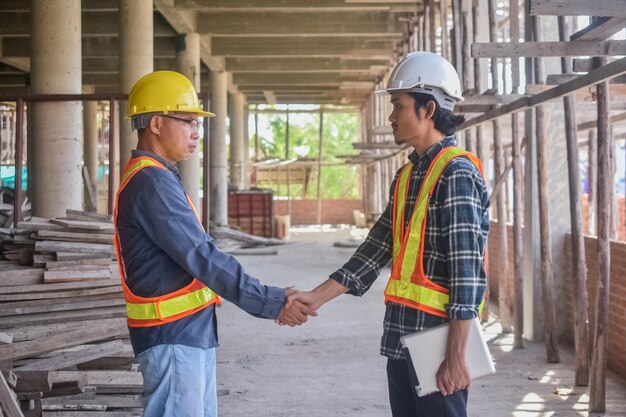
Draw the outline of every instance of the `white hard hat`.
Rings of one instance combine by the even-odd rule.
[[[452,111],[456,103],[463,100],[460,80],[456,70],[449,61],[437,54],[423,51],[410,53],[395,66],[389,78],[386,89],[376,91],[377,94],[389,94],[393,92],[414,92],[432,95],[442,108]]]

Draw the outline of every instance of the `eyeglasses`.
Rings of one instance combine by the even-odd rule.
[[[183,122],[188,124],[193,129],[199,129],[202,125],[202,120],[200,119],[187,119],[173,116],[169,115],[163,115],[161,116],[165,117]]]

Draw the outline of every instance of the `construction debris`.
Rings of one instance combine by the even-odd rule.
[[[142,388],[142,377],[133,361],[134,357],[128,338],[125,306],[113,243],[113,225],[111,216],[67,209],[65,218],[46,219],[33,217],[30,221],[18,223],[16,228],[0,228],[2,259],[0,263],[0,365],[3,375],[0,379],[0,415],[12,417],[60,417],[105,415],[109,417],[141,416],[141,406],[138,396]],[[267,246],[282,245],[284,241],[253,236],[225,227],[211,227],[211,233],[221,250],[239,254],[277,254]]]
[[[129,342],[125,316],[125,306],[113,245],[113,226],[111,216],[68,210],[65,218],[52,219],[32,218],[30,222],[19,222],[16,228],[3,229],[2,256],[0,263],[0,365],[3,375],[0,381],[0,406],[5,416],[42,416],[46,417],[103,415],[128,417],[141,415],[141,406],[138,396],[142,386],[142,378],[133,362],[134,356]]]

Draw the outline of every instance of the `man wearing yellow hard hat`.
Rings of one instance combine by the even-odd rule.
[[[193,84],[181,74],[170,71],[156,71],[141,78],[133,87],[129,95],[126,115],[138,133],[138,144],[123,172],[115,205],[115,246],[126,302],[130,339],[144,379],[144,390],[142,397],[144,416],[211,417],[217,416],[215,349],[218,345],[215,305],[222,302],[222,297],[255,317],[277,319],[292,326],[299,325],[316,312],[298,302],[285,303],[286,296],[296,291],[264,285],[245,272],[235,258],[220,251],[204,230],[194,207],[185,191],[175,164],[189,157],[198,148],[200,116],[215,116],[201,108]]]

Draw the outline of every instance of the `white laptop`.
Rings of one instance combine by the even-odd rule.
[[[436,380],[436,374],[445,356],[449,327],[449,323],[441,325],[401,337],[402,346],[409,363],[413,365],[411,375],[418,396],[424,396],[438,391]],[[472,321],[468,339],[466,353],[466,363],[471,380],[495,373],[495,368],[486,343],[483,337],[480,323],[478,317]]]

